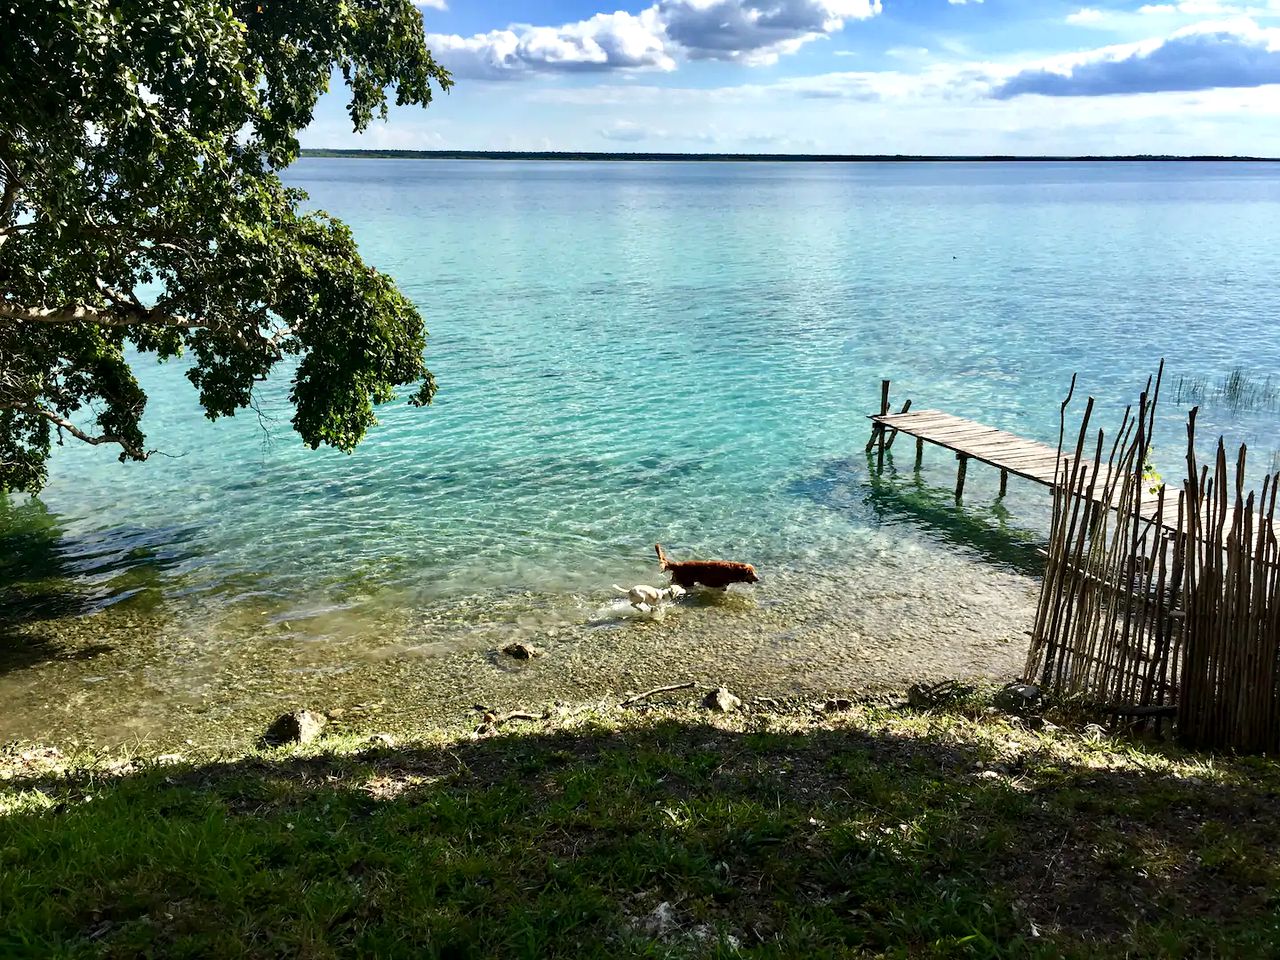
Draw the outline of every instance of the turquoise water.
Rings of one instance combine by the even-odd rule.
[[[429,649],[444,657],[520,635],[562,631],[588,667],[608,654],[590,647],[609,614],[609,584],[656,581],[651,545],[660,539],[673,555],[722,556],[756,563],[762,585],[725,611],[695,605],[660,628],[681,656],[727,644],[786,682],[814,681],[874,647],[863,674],[930,657],[974,667],[987,648],[963,645],[975,636],[1010,646],[1029,625],[1037,537],[1048,517],[1045,491],[1015,482],[1001,503],[988,471],[971,469],[965,508],[949,503],[955,465],[932,451],[918,477],[906,442],[884,478],[872,479],[862,449],[883,376],[894,379],[894,402],[946,409],[1053,442],[1059,403],[1074,370],[1110,422],[1164,356],[1171,388],[1179,377],[1216,381],[1238,367],[1255,379],[1280,375],[1280,166],[1242,164],[584,164],[313,159],[298,162],[288,179],[353,227],[366,258],[395,277],[428,318],[430,364],[442,386],[432,409],[385,406],[381,425],[353,456],[304,450],[288,429],[283,380],[263,389],[265,424],[251,413],[212,425],[201,418],[180,367],[144,364],[149,442],[171,456],[122,467],[106,450],[59,449],[41,500],[0,504],[12,558],[2,573],[38,598],[20,615],[46,629],[86,612],[103,633],[119,623],[173,640],[134,662],[115,639],[103,683],[145,691],[101,729],[147,734],[171,722],[177,707],[142,709],[181,688],[189,704],[268,632],[277,658],[312,677],[358,664],[376,684],[383,664]],[[0,675],[0,690],[34,715],[104,666],[100,656],[58,657],[68,631]],[[1267,466],[1280,443],[1274,411],[1205,404],[1202,432],[1248,442]],[[1181,409],[1170,388],[1155,460],[1168,476],[1179,467]],[[44,721],[11,716],[0,728],[25,735]],[[224,701],[260,702],[244,689]],[[76,701],[92,714],[97,693]]]

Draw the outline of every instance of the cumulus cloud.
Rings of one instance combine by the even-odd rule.
[[[531,72],[582,71],[636,68],[674,69],[675,62],[667,50],[655,8],[634,15],[624,12],[597,15],[589,19],[557,27],[519,25],[466,38],[455,35],[428,34],[428,44],[436,58],[456,75],[494,79],[512,78]]]
[[[870,18],[881,11],[881,0],[659,0],[655,7],[664,23],[667,37],[689,59],[735,60],[755,64],[775,63],[779,55],[793,52],[805,43],[843,28],[845,20]]]
[[[997,99],[1008,99],[1027,94],[1064,97],[1092,96],[1251,87],[1280,83],[1280,29],[1263,29],[1250,19],[1200,24],[1176,32],[1164,39],[1112,47],[1021,70],[995,86],[991,95]]]
[[[428,34],[428,43],[439,61],[456,75],[492,79],[515,78],[533,73],[628,69],[673,70],[679,60],[713,59],[765,65],[813,40],[839,31],[848,20],[869,18],[881,12],[881,0],[660,0],[637,14],[620,11],[558,26],[517,25],[469,37],[441,34]]]
[[[446,12],[448,8],[446,0],[413,0],[415,6],[422,8],[428,8]]]

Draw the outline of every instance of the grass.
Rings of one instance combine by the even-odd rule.
[[[1278,956],[1280,951],[1280,771],[1275,761],[1208,757],[997,714],[978,698],[923,713],[860,703],[833,714],[797,706],[715,717],[689,706],[634,712],[604,709],[509,726],[480,740],[434,733],[394,747],[352,737],[238,756],[168,761],[10,749],[0,768],[0,957],[917,957]]]

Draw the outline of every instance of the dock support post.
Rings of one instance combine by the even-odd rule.
[[[885,453],[886,449],[885,427],[881,424],[878,433],[878,446],[877,469],[878,474],[883,471]],[[884,416],[889,413],[890,379],[882,379],[880,415]]]
[[[886,451],[891,449],[898,435],[899,431],[894,428],[889,434],[885,447]],[[899,413],[902,414],[909,412],[912,402],[909,398],[903,405]]]
[[[957,501],[961,501],[967,470],[968,456],[961,454],[957,454],[958,466],[957,482],[955,496]]]
[[[915,468],[918,472],[922,466],[924,447],[924,442],[923,438],[916,438],[916,447]]]
[[[879,440],[883,447],[884,430],[883,424],[874,422],[870,436],[864,450],[869,453]],[[888,399],[890,380],[882,380],[882,391],[880,413],[881,417],[889,412]]]
[[[1000,472],[1000,479],[999,496],[1003,498],[1007,494],[1008,471],[1003,468]]]

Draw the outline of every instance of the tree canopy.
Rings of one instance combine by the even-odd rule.
[[[452,81],[426,48],[421,16],[409,0],[47,0],[9,3],[0,14],[0,489],[39,490],[52,444],[66,437],[118,447],[121,460],[144,460],[150,452],[139,421],[147,400],[130,367],[125,344],[163,359],[189,354],[188,376],[209,419],[227,416],[251,404],[254,386],[287,357],[292,364],[293,426],[306,444],[351,450],[376,421],[374,406],[394,398],[396,387],[413,386],[410,403],[429,404],[436,386],[423,358],[426,333],[420,313],[388,277],[363,263],[348,227],[324,213],[304,210],[305,193],[285,187],[278,174],[300,154],[297,138],[336,71],[346,83],[349,116],[356,132],[387,113],[388,103],[425,106]]]

